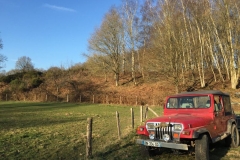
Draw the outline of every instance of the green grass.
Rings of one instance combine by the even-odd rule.
[[[131,127],[131,121],[130,106],[103,105],[93,104],[81,104],[59,103],[40,103],[8,102],[1,102],[0,109],[0,159],[84,159],[85,155],[85,149],[87,118],[93,117],[93,157],[103,158],[114,155],[114,154],[127,146],[134,145],[134,131]],[[120,123],[122,136],[122,140],[118,140],[116,117],[116,111],[118,111],[120,115]],[[139,107],[134,107],[136,127],[140,123],[139,114]],[[153,116],[150,112],[149,116]],[[120,155],[116,155],[117,158]]]
[[[95,104],[82,104],[60,103],[48,103],[16,102],[0,102],[0,159],[74,159],[85,159],[87,117],[93,117],[93,159],[135,159],[133,160],[149,159],[149,158],[141,152],[140,146],[135,144],[135,139],[139,137],[135,133],[135,129],[131,128],[131,117],[130,110],[131,106],[105,105]],[[220,142],[211,149],[211,159],[238,159],[240,158],[239,154],[240,148],[234,149],[225,148]],[[152,158],[151,159],[194,159],[194,156],[186,154],[179,155],[175,155],[168,150],[162,154]],[[116,116],[116,111],[118,111],[120,115],[120,124],[122,136],[121,140],[118,139]],[[139,107],[133,107],[135,115],[135,128],[140,124],[140,116]],[[162,107],[154,107],[153,110],[161,115],[162,112]],[[151,118],[155,117],[150,111],[147,118]]]

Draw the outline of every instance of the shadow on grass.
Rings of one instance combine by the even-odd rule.
[[[143,152],[140,145],[135,144],[135,140],[137,137],[133,131],[129,136],[122,138],[118,143],[111,145],[107,146],[105,152],[99,152],[95,154],[93,159],[124,159],[145,160],[150,160],[148,159],[155,160],[159,160],[157,159],[166,160],[193,160],[196,158],[195,157],[194,153],[191,153],[187,151],[176,151],[169,149],[161,149],[161,151],[156,153],[156,155],[152,157],[149,157],[149,155]],[[226,159],[230,158],[228,154],[230,152],[230,148],[229,147],[225,147],[225,143],[224,140],[221,141],[211,145],[210,148],[210,160],[215,160]]]
[[[226,157],[226,156],[230,149],[230,147],[226,147],[225,144],[225,140],[225,139],[218,142],[211,145],[210,146],[210,160],[219,160],[225,157]]]
[[[104,148],[102,152],[98,152],[94,154],[92,159],[101,160],[110,159],[119,160],[123,159],[136,160],[150,160],[148,159],[155,160],[160,160],[158,159],[165,160],[172,160],[176,159],[177,160],[181,159],[188,160],[194,159],[194,157],[188,154],[179,154],[173,153],[173,151],[169,149],[164,149],[160,152],[155,155],[150,157],[147,153],[143,151],[141,145],[136,144],[135,141],[138,137],[134,131],[133,131],[127,136],[120,139],[116,144],[110,145]]]
[[[105,160],[106,159],[116,159],[114,160],[121,159],[137,159],[137,158],[136,154],[135,154],[137,150],[136,145],[134,140],[135,134],[136,133],[132,132],[130,134],[124,137],[123,137],[114,144],[108,146],[104,148],[102,152],[97,152],[93,155],[93,159]]]
[[[35,117],[37,118],[25,119],[17,119],[4,120],[0,120],[1,125],[0,129],[18,129],[22,128],[37,127],[50,126],[62,124],[67,123],[71,123],[83,121],[86,121],[87,118],[85,117],[71,118],[67,117],[57,118],[39,118]]]

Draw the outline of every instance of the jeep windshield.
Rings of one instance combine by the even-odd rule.
[[[170,97],[167,102],[167,106],[165,107],[169,108],[173,108],[172,109],[176,108],[180,109],[191,108],[189,109],[194,108],[209,108],[210,106],[210,97],[208,96],[189,96],[187,97]]]

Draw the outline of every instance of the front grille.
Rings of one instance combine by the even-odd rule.
[[[163,136],[164,134],[168,134],[170,136],[170,140],[173,140],[173,125],[171,124],[167,124],[169,125],[162,127],[163,126],[159,126],[155,127],[155,138],[161,140],[163,140]]]

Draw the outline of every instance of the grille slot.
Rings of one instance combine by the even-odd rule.
[[[172,124],[168,124],[168,126],[161,127],[163,126],[160,125],[156,126],[155,129],[155,138],[161,140],[163,140],[163,136],[164,134],[168,134],[170,136],[170,140],[173,140],[173,125]]]

